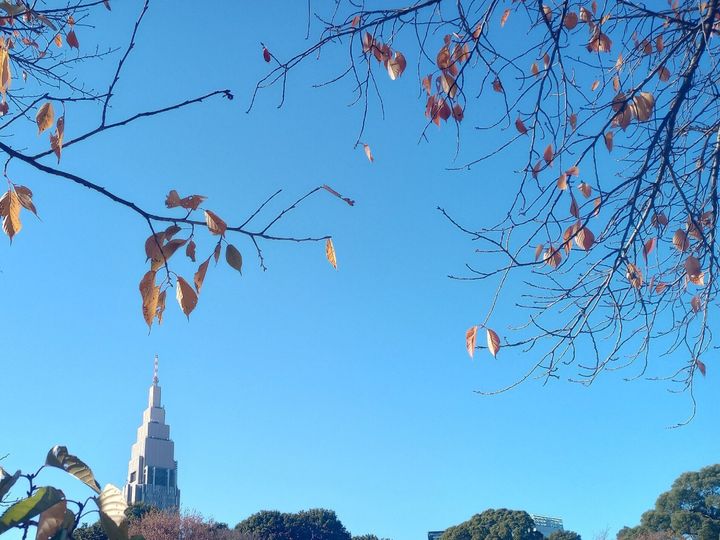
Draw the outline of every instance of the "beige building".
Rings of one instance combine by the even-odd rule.
[[[158,377],[158,359],[156,355],[155,360],[153,381],[149,390],[148,405],[143,414],[142,423],[137,431],[137,440],[132,446],[128,470],[127,482],[124,488],[124,494],[128,504],[143,502],[162,509],[179,508],[180,500],[180,491],[177,486],[177,463],[174,458],[174,443],[170,438],[169,427],[165,421],[165,411],[161,404],[161,390]]]

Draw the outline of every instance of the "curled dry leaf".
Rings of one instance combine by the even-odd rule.
[[[698,295],[694,295],[696,296],[693,296],[690,302],[691,306],[693,312],[696,313],[700,311],[702,307],[702,303],[700,298]]]
[[[427,75],[426,77],[422,79],[422,85],[426,92],[428,96],[432,94],[432,75]]]
[[[368,144],[363,144],[364,151],[367,158],[371,163],[374,162],[374,158],[370,147]]]
[[[544,244],[541,243],[540,245],[539,243],[535,249],[535,261],[537,262],[539,259],[540,255],[541,255],[544,248]]]
[[[227,225],[224,220],[223,220],[213,212],[209,210],[204,211],[206,223],[208,229],[212,234],[217,235],[223,236],[227,229]]]
[[[488,350],[495,358],[501,347],[500,343],[500,339],[496,332],[489,328],[486,328]]]
[[[553,12],[549,5],[542,5],[542,12],[543,16],[548,23],[552,22],[553,16]]]
[[[196,245],[194,241],[190,240],[187,245],[186,248],[186,252],[185,250],[186,256],[193,262],[197,261],[196,260]]]
[[[544,161],[545,161],[548,166],[552,166],[553,159],[554,155],[553,148],[552,144],[548,144],[544,151],[543,156]]]
[[[642,273],[638,267],[632,263],[628,263],[627,267],[626,276],[632,287],[636,289],[640,289],[643,283],[643,277]]]
[[[209,257],[202,263],[201,263],[198,269],[194,275],[194,282],[195,288],[198,294],[200,294],[201,290],[210,261]]]
[[[271,58],[272,59],[270,51],[265,47],[263,47],[263,51],[262,52],[264,61],[267,63],[271,62]]]
[[[602,199],[599,197],[597,197],[594,202],[594,209],[593,216],[595,217],[599,215],[600,210],[602,203]]]
[[[648,257],[651,252],[655,249],[657,241],[658,240],[654,237],[645,242],[643,249],[643,255],[646,265],[648,262]]]
[[[667,67],[663,66],[658,70],[658,75],[660,80],[663,82],[667,82],[670,78],[671,74]]]
[[[606,147],[609,153],[610,152],[611,152],[613,148],[613,131],[609,131],[604,134],[604,139]]]
[[[242,256],[239,250],[232,244],[228,244],[226,248],[225,254],[227,263],[233,268],[242,274]]]
[[[327,238],[326,241],[325,251],[327,259],[333,267],[333,268],[337,269],[337,263],[335,249],[331,238]]]
[[[703,377],[705,377],[706,373],[706,367],[704,363],[698,359],[695,359],[694,362],[698,370],[699,370]]]
[[[54,538],[56,534],[62,528],[65,518],[67,510],[67,503],[65,499],[62,500],[44,511],[40,513],[36,534],[36,540],[44,540]]]
[[[181,207],[190,210],[196,210],[206,198],[205,196],[195,194],[182,198],[181,199],[176,190],[171,190],[167,195],[165,203],[167,208]]]
[[[54,114],[53,107],[51,102],[45,102],[39,109],[36,115],[36,123],[38,127],[38,134],[49,128],[53,124],[54,118]]]
[[[504,88],[499,78],[497,76],[493,81],[492,86],[494,91],[499,93],[503,93],[504,92]]]
[[[680,229],[678,229],[674,234],[672,240],[673,244],[680,252],[684,252],[688,250],[690,246],[689,245],[689,241],[686,232]]]
[[[589,41],[587,45],[587,49],[589,52],[608,53],[610,52],[612,46],[612,42],[608,36],[600,31],[600,28],[596,26]]]
[[[387,63],[387,68],[388,74],[391,80],[395,80],[401,76],[404,71],[406,67],[406,60],[403,54],[396,51],[393,57],[390,58]]]
[[[20,185],[15,185],[14,188],[19,200],[21,206],[30,211],[37,216],[37,212],[32,199],[33,195],[32,191],[28,188],[24,186]]]
[[[647,121],[651,118],[655,101],[654,96],[648,92],[642,92],[633,98],[633,106],[630,108],[639,121]]]
[[[517,131],[521,134],[525,135],[528,131],[524,123],[520,117],[518,117],[515,122],[515,124]]]
[[[504,26],[510,14],[511,10],[512,9],[508,8],[503,12],[500,22],[501,29]]]
[[[6,93],[10,87],[12,77],[11,72],[10,59],[10,55],[6,48],[0,46],[0,92],[3,97],[3,102]]]
[[[576,218],[579,218],[579,208],[577,204],[576,200],[572,194],[571,192],[571,203],[569,211],[572,216]]]
[[[197,295],[191,286],[180,276],[178,276],[176,284],[176,298],[183,312],[189,319],[189,315],[196,307],[198,299]]]
[[[458,88],[455,80],[453,76],[448,73],[443,73],[439,78],[440,84],[443,90],[450,98],[454,98],[457,92]]]
[[[566,254],[566,256],[570,254],[572,247],[572,240],[575,236],[577,230],[581,223],[577,222],[566,229],[563,234],[563,242],[562,246]]]
[[[576,164],[567,170],[566,173],[569,176],[573,176],[578,177],[579,175],[579,168]]]
[[[568,120],[570,124],[573,131],[576,129],[577,125],[577,115],[576,113],[572,113],[568,118]]]
[[[562,173],[559,177],[556,183],[559,190],[565,190],[568,188],[567,175],[566,173]]]
[[[354,206],[355,202],[355,201],[349,198],[345,197],[344,197],[338,192],[329,186],[325,184],[321,186],[321,187],[333,195],[337,197],[345,202],[350,206]]]
[[[592,191],[592,187],[588,184],[584,182],[579,182],[581,183],[577,186],[579,190],[585,198],[589,198],[591,195]]]
[[[56,123],[56,128],[55,133],[50,135],[51,150],[55,153],[59,164],[61,157],[64,135],[64,115],[59,117]]]
[[[698,286],[704,286],[704,272],[701,271],[699,274],[696,274],[689,276],[689,281]]]
[[[475,349],[478,326],[473,326],[466,331],[466,348],[469,355],[472,360],[474,353],[474,349]]]
[[[590,89],[592,90],[590,91],[595,91],[599,86],[600,82],[599,80],[595,80],[591,85]]]
[[[155,283],[156,272],[154,270],[150,270],[142,278],[139,285],[139,289],[142,300],[142,311],[144,320],[150,329],[153,321],[156,316],[160,292],[160,288]]]
[[[536,63],[532,63],[531,67],[531,71],[532,75],[537,76],[539,75],[539,69]]]
[[[220,242],[218,242],[218,243],[214,249],[213,256],[214,259],[217,266],[220,256],[222,247]]]

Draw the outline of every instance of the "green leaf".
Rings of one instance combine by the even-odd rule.
[[[52,487],[48,486],[39,488],[31,497],[21,500],[9,507],[0,517],[0,534],[38,515],[64,499],[64,492]]]
[[[48,453],[46,460],[46,465],[62,469],[79,479],[99,494],[101,491],[100,486],[96,480],[92,471],[84,462],[75,456],[70,454],[65,446],[58,446],[53,447]]]
[[[9,475],[1,466],[0,469],[0,501],[2,501],[3,497],[8,493],[11,488],[16,482],[20,475],[20,470],[16,471],[13,475]]]
[[[117,487],[111,484],[107,484],[103,489],[100,495],[96,500],[99,508],[101,525],[109,540],[128,540],[128,521],[125,512],[127,505],[122,493]]]

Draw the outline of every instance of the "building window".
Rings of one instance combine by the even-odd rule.
[[[132,472],[130,476],[130,483],[134,483],[136,479],[136,472]]]
[[[154,484],[160,486],[168,486],[168,470],[163,468],[155,467],[155,479]]]
[[[170,469],[169,474],[169,487],[173,488],[176,487],[176,477],[175,470]]]

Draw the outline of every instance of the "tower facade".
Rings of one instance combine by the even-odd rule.
[[[143,502],[161,509],[179,508],[180,500],[180,491],[177,486],[177,462],[174,458],[174,443],[170,438],[169,427],[165,421],[165,411],[161,404],[161,392],[158,375],[158,359],[156,355],[155,360],[153,381],[149,390],[148,405],[143,414],[142,422],[137,431],[137,441],[132,445],[128,471],[127,483],[124,488],[124,494],[128,504]]]

